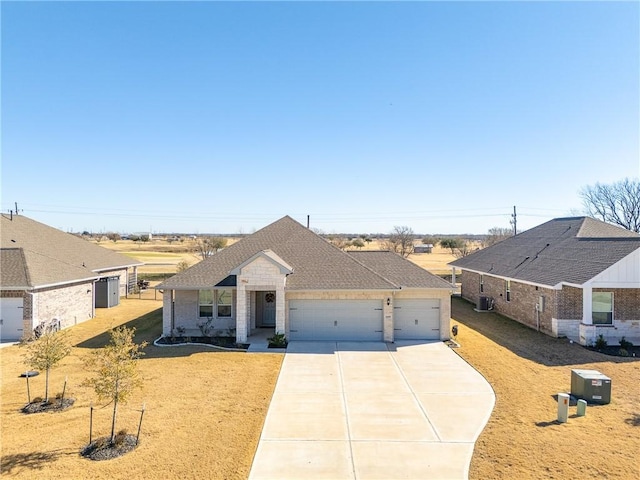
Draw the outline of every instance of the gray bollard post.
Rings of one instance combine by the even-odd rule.
[[[568,420],[569,398],[569,395],[564,393],[558,393],[558,416],[557,420],[561,423],[566,423]]]
[[[586,414],[586,410],[587,404],[586,400],[581,399],[577,401],[577,416],[585,416]]]

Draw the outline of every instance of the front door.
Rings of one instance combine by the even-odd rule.
[[[267,292],[261,292],[262,306],[262,322],[261,326],[266,327],[275,327],[276,321],[276,303],[275,298],[276,294],[272,290]]]

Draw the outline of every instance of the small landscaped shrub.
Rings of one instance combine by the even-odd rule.
[[[204,337],[208,337],[212,336],[214,332],[213,319],[214,318],[208,318],[206,321],[198,323],[197,325],[201,332]]]
[[[126,429],[122,429],[115,435],[114,440],[114,445],[117,446],[122,446],[124,443],[127,437],[127,433]]]
[[[597,338],[595,342],[595,348],[598,349],[604,349],[606,346],[607,348],[607,341],[601,333]]]
[[[284,334],[282,333],[276,333],[271,337],[267,339],[269,343],[269,347],[274,348],[284,348],[287,346],[287,342]]]
[[[623,357],[627,357],[629,356],[629,352],[626,349],[622,348],[618,350],[618,355]]]
[[[633,343],[629,341],[623,336],[620,340],[619,343],[621,349],[628,350],[632,348],[633,347]]]

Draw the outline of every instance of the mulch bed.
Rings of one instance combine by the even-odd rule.
[[[22,408],[21,411],[26,414],[31,414],[45,412],[51,412],[62,411],[70,407],[75,403],[75,399],[71,398],[66,398],[63,400],[57,399],[46,401],[36,401],[29,403]]]
[[[81,451],[81,455],[92,460],[97,461],[107,460],[117,458],[133,450],[137,447],[137,443],[136,436],[131,434],[124,435],[118,434],[114,443],[111,443],[109,437],[104,437],[97,439],[89,444]]]
[[[624,357],[640,357],[640,346],[635,346],[623,349],[618,345],[611,345],[604,347],[599,348],[593,347],[584,347],[589,350],[605,354],[606,355]]]
[[[217,346],[227,348],[248,349],[249,345],[241,343],[236,343],[234,337],[207,337],[203,336],[193,337],[163,337],[158,340],[156,344],[165,345],[194,344],[201,344]]]

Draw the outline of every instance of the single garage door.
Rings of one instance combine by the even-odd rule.
[[[23,334],[23,298],[2,298],[0,301],[0,340],[20,340]]]
[[[289,307],[290,340],[347,341],[383,341],[383,316],[381,300],[290,300]]]
[[[394,338],[398,340],[440,340],[440,299],[398,299],[394,301]]]

